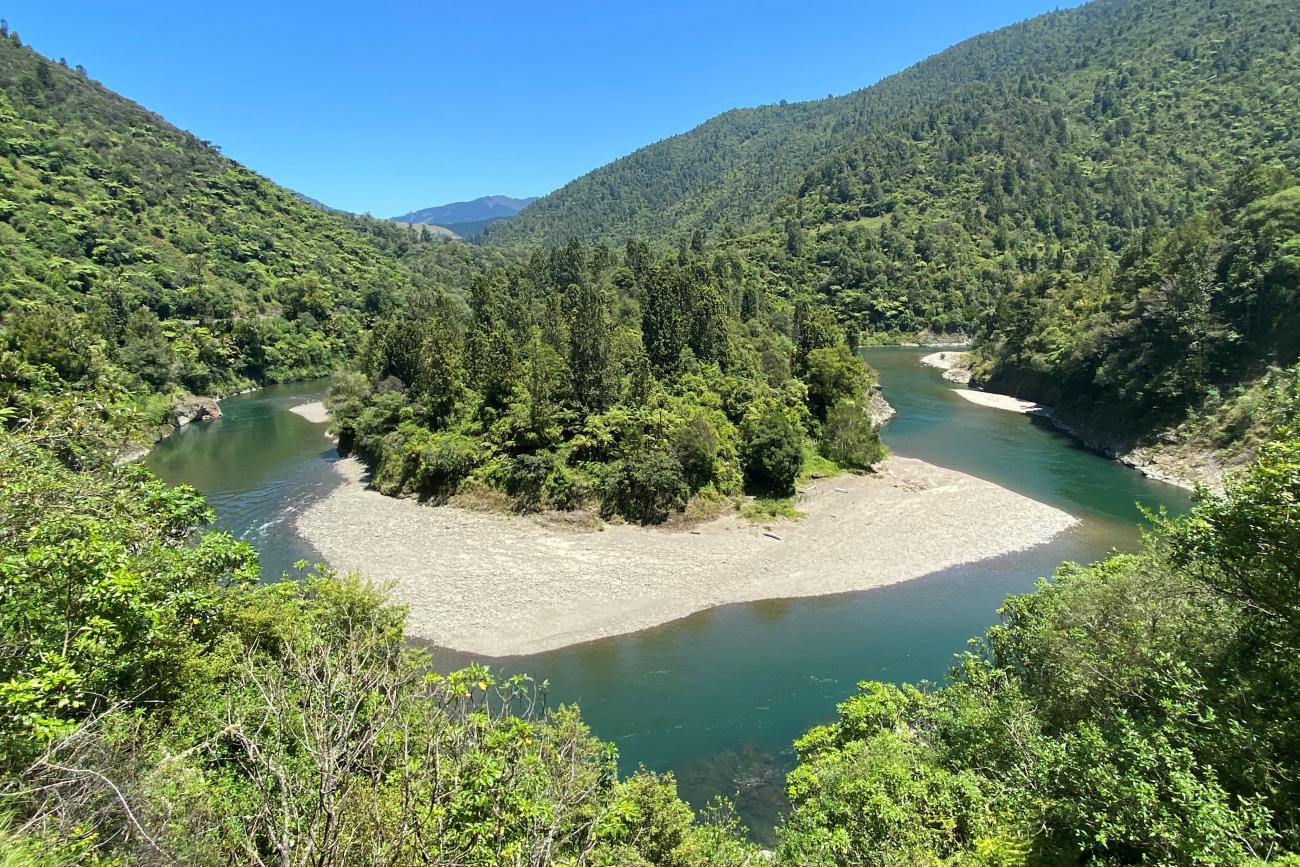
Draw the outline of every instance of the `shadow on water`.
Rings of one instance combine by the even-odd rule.
[[[730,795],[757,838],[767,842],[784,803],[783,780],[794,759],[791,743],[809,726],[828,720],[861,679],[910,681],[942,679],[955,654],[996,620],[996,609],[1008,594],[1026,592],[1064,560],[1088,562],[1138,543],[1139,502],[1179,513],[1189,505],[1186,493],[1099,457],[1038,419],[968,403],[934,370],[917,363],[928,350],[888,348],[865,351],[898,415],[884,433],[892,451],[979,476],[1077,515],[1081,522],[1045,545],[865,592],[825,597],[737,604],[702,612],[656,628],[531,656],[494,660],[434,649],[435,663],[446,670],[474,660],[549,681],[548,703],[578,703],[595,734],[617,744],[624,772],[641,767],[676,773],[682,794],[699,808],[716,794]],[[337,482],[330,464],[338,455],[322,444],[323,428],[284,410],[291,405],[321,398],[324,382],[272,388],[221,403],[225,418],[205,428],[183,431],[157,448],[148,462],[165,480],[195,484],[217,508],[220,525],[258,545],[268,575],[318,555],[293,533],[293,515]]]

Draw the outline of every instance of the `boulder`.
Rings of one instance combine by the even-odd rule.
[[[173,424],[179,428],[195,421],[206,421],[222,417],[222,413],[215,399],[206,397],[195,397],[174,405],[171,411]]]
[[[888,423],[896,414],[895,408],[887,402],[881,393],[878,383],[872,387],[867,408],[869,417],[876,426],[880,427]]]

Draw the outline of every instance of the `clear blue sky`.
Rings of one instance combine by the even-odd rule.
[[[648,143],[684,131],[729,108],[836,95],[864,87],[964,38],[1073,3],[1069,0],[910,0],[835,0],[826,3],[712,2],[525,2],[521,0],[461,0],[453,3],[272,0],[217,2],[102,0],[9,0],[0,11],[26,43],[46,55],[85,65],[91,77],[166,117],[274,181],[341,208],[383,216],[487,194],[538,195]]]

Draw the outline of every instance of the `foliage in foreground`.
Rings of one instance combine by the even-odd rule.
[[[361,582],[317,572],[270,584],[258,584],[255,551],[221,532],[199,532],[212,513],[191,488],[168,488],[140,467],[116,468],[106,462],[69,467],[31,430],[76,430],[61,401],[40,401],[32,409],[49,415],[38,429],[22,421],[0,434],[0,813],[0,863],[225,864],[741,864],[750,852],[724,808],[702,824],[677,797],[674,779],[644,773],[619,781],[611,747],[591,737],[574,708],[546,708],[544,692],[522,676],[501,683],[482,667],[437,676],[425,653],[408,647],[403,636],[404,613]],[[112,421],[105,420],[85,428],[86,448]]]
[[[968,864],[1247,864],[1300,850],[1300,484],[1300,428],[1284,427],[1221,498],[1203,494],[1188,518],[1164,521],[1139,554],[1118,556],[1088,568],[1067,564],[1032,594],[1007,599],[1001,619],[953,669],[949,686],[930,690],[868,682],[839,707],[838,721],[812,729],[796,745],[801,763],[787,781],[793,810],[780,829],[779,861],[803,865]]]

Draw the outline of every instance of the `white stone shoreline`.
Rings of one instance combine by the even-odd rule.
[[[1053,409],[1047,405],[1020,399],[1008,395],[967,389],[955,389],[955,393],[960,397],[970,402],[983,406],[1025,414],[1051,417]]]
[[[802,597],[863,590],[916,578],[945,568],[1034,547],[1077,522],[1071,515],[983,480],[917,460],[893,457],[876,474],[821,480],[810,486],[797,505],[806,518],[762,527],[731,515],[683,531],[610,524],[599,530],[574,528],[541,519],[487,514],[387,497],[364,487],[364,465],[352,458],[337,462],[341,485],[297,517],[297,529],[337,571],[356,571],[391,589],[394,599],[409,606],[408,633],[442,647],[493,657],[529,654],[652,627],[717,605],[774,598]]]
[[[297,405],[289,408],[290,411],[311,422],[317,424],[327,423],[329,420],[329,414],[321,400],[307,403]]]

